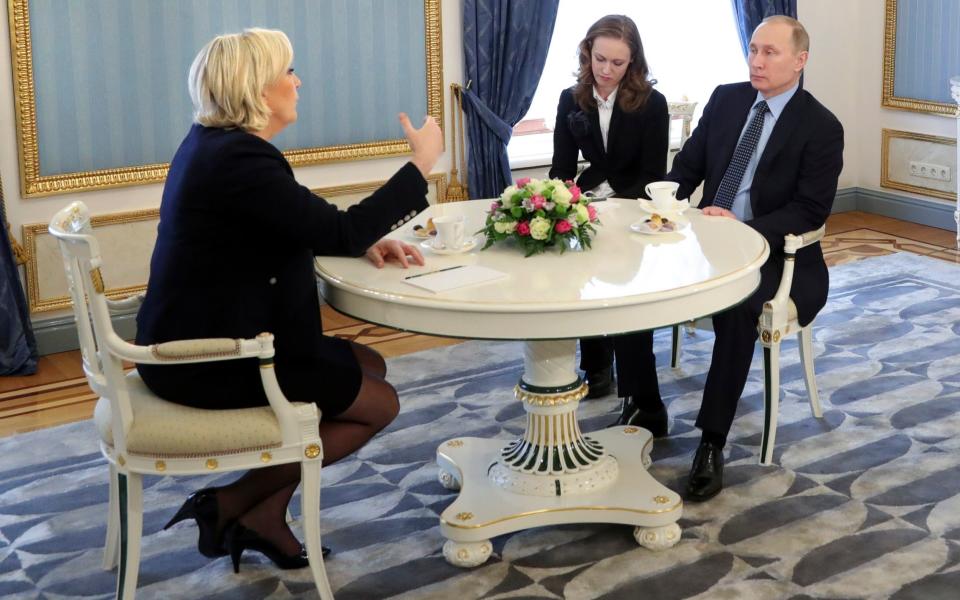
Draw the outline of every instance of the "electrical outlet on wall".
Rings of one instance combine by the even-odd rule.
[[[950,167],[943,165],[914,161],[910,161],[909,166],[909,171],[912,176],[937,180],[942,181],[951,181],[952,177]]]

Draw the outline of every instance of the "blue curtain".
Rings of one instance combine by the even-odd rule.
[[[733,9],[743,53],[746,58],[748,54],[749,41],[754,30],[766,17],[774,15],[784,15],[796,18],[797,14],[797,0],[732,0]]]
[[[463,0],[463,40],[465,64],[464,109],[466,117],[469,165],[468,187],[471,198],[486,198],[498,196],[512,181],[506,150],[514,126],[528,110],[543,70],[556,18],[559,0]]]
[[[20,281],[7,229],[2,194],[0,190],[0,375],[30,375],[36,372],[38,356],[36,344],[32,330],[27,306]]]

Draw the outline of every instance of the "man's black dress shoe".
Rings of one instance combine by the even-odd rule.
[[[611,390],[613,382],[613,374],[612,367],[606,367],[606,368],[594,371],[587,372],[585,376],[589,389],[586,398],[591,399],[603,397],[609,394]]]
[[[644,428],[650,431],[654,438],[659,438],[666,437],[668,432],[668,417],[666,409],[662,404],[656,412],[650,412],[642,410],[636,406],[632,397],[629,396],[624,398],[622,403],[621,412],[618,418],[611,426],[621,426],[630,425]]]
[[[686,499],[695,502],[705,501],[715,496],[722,490],[723,460],[723,454],[722,447],[709,441],[701,441],[694,458],[686,490]]]

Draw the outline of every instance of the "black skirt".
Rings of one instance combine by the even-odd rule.
[[[137,365],[138,372],[149,389],[165,400],[188,406],[205,409],[229,409],[246,408],[269,405],[263,389],[257,358],[239,360],[171,365]],[[290,402],[315,403],[322,412],[322,418],[329,418],[341,414],[355,401],[360,389],[363,373],[348,341],[324,335],[315,354],[310,357],[285,358],[279,352],[275,362],[275,369],[280,388]]]

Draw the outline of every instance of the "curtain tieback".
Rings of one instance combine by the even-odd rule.
[[[464,107],[472,110],[474,114],[478,116],[483,124],[491,131],[506,145],[510,140],[512,136],[512,127],[491,110],[487,106],[474,92],[467,88],[463,88],[461,96],[464,103]]]

